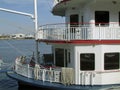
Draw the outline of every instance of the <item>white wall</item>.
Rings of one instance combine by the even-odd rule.
[[[95,19],[94,21],[95,17],[95,11],[109,11],[110,17],[110,22],[113,23],[119,22],[118,16],[120,11],[120,4],[118,3],[114,5],[112,2],[113,1],[103,2],[98,1],[91,3],[89,5],[89,3],[84,6],[76,6],[76,9],[72,10],[74,9],[68,8],[66,10],[66,15],[65,13],[66,19],[67,24],[69,21],[70,23],[70,17],[69,19],[70,15],[75,14],[79,14],[79,22],[81,22],[81,16],[84,15],[84,22],[87,23],[85,22],[90,23],[95,23]]]
[[[75,51],[75,55],[76,53],[75,58],[76,56],[75,61],[75,65],[76,69],[75,67],[76,73],[75,72],[76,75],[76,84],[80,84],[80,71],[81,73],[80,68],[80,54],[83,53],[95,53],[95,71],[104,71],[104,53],[113,52],[120,52],[120,45],[79,45],[81,46],[76,46]],[[103,79],[105,78],[107,74],[96,74],[95,79],[94,83],[95,81],[95,83],[100,85],[100,83],[105,84],[111,83],[112,82],[108,82],[104,80],[108,80],[111,78]],[[114,80],[114,83],[116,83],[116,80]],[[108,76],[110,76],[109,74]]]
[[[95,11],[109,11],[109,16],[110,14],[109,18],[110,16],[110,23],[115,23],[116,25],[116,22],[119,22],[119,15],[120,9],[120,5],[118,2],[115,6],[112,2],[112,1],[108,2],[102,2],[104,3],[100,2],[96,2],[86,6],[86,8],[87,8],[91,9],[89,11],[85,11],[85,14],[90,15],[89,17],[87,16],[84,18],[88,18],[91,20],[89,21],[95,22],[94,20],[95,16]],[[86,20],[88,21],[90,20]],[[88,13],[87,14],[87,12],[88,12]]]

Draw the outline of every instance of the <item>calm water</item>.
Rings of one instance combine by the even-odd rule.
[[[9,69],[14,63],[15,58],[22,55],[26,55],[27,56],[32,55],[35,50],[35,41],[33,40],[0,40],[0,59],[1,57],[4,62],[9,64],[10,66],[4,69]],[[11,79],[7,77],[5,73],[0,73],[0,90],[21,90],[17,88],[19,87],[18,86],[16,81]],[[38,45],[42,48],[38,48],[40,49],[40,52],[41,54],[46,53],[51,53],[51,46],[47,45],[43,43],[41,43]]]

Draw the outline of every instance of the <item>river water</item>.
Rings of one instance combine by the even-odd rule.
[[[28,56],[33,54],[34,51],[35,53],[35,41],[32,39],[27,39],[25,40],[0,40],[0,60],[1,58],[4,62],[4,63],[8,64],[7,67],[4,67],[4,70],[8,70],[14,63],[16,57],[23,55],[24,55]],[[18,87],[17,81],[14,80],[8,77],[7,77],[5,72],[0,72],[0,90],[20,90]],[[51,53],[52,52],[51,50],[51,46],[49,45],[44,44],[46,43],[40,43],[39,46],[40,48],[39,49],[41,54],[47,53]]]

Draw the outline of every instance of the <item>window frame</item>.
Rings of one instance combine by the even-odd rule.
[[[95,26],[103,26],[104,27],[109,26],[110,20],[110,12],[108,11],[95,11]],[[101,14],[101,15],[100,16],[100,14]],[[103,14],[103,15],[102,16],[102,14]],[[105,17],[106,17],[106,18],[105,19]]]
[[[96,62],[95,57],[95,53],[81,53],[80,56],[80,70],[83,71],[94,71],[95,69],[95,60]],[[87,58],[84,58],[84,60],[82,60],[83,56],[81,56],[86,54],[87,55],[88,55],[88,58],[90,54],[91,55],[93,56],[90,56],[89,60],[88,61],[87,56],[85,57]],[[94,63],[88,63],[92,61],[89,61],[90,59],[94,59],[93,62]],[[86,59],[86,61],[88,62],[83,61],[85,60]],[[91,58],[91,57],[92,57],[93,58]],[[93,66],[90,66],[91,65]],[[84,66],[84,67],[83,68],[83,66]],[[89,67],[86,67],[87,66]],[[90,69],[90,67],[91,67],[91,68]]]
[[[106,52],[106,53],[104,53],[104,70],[115,70],[115,69],[119,69],[120,68],[120,53],[119,52]],[[112,54],[114,54],[114,55],[119,55],[115,57],[112,57]],[[106,54],[109,55],[109,57],[106,56]],[[115,60],[115,58],[119,60]],[[117,64],[118,66],[115,65]],[[114,65],[115,67],[113,68]],[[111,59],[110,57],[112,57]],[[110,56],[111,55],[111,56]],[[114,58],[114,59],[113,58]],[[111,61],[111,62],[110,61]],[[116,61],[116,62],[115,62]]]

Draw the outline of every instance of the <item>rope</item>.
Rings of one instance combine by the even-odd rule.
[[[49,1],[46,1],[48,5],[48,6],[50,9],[51,11],[52,9],[52,7]]]
[[[16,50],[16,51],[24,56],[26,55],[22,53],[25,53],[21,51],[17,48],[11,44],[7,41],[4,42],[6,43],[11,47]],[[6,64],[7,70],[11,70],[13,68],[14,64],[14,63],[10,64]]]
[[[24,56],[27,56],[23,53],[25,52],[23,52],[10,43],[7,41],[4,42],[6,43],[12,48],[16,50],[16,51]]]
[[[0,20],[3,24],[3,22],[11,26],[13,26],[21,30],[25,31],[29,31],[30,33],[30,29],[26,29],[20,26],[17,26],[21,24],[16,25],[16,23],[7,19],[7,21],[5,18],[3,19],[0,18]],[[34,31],[31,31],[31,33],[34,33]],[[12,23],[11,24],[11,22],[12,22]],[[29,25],[29,27],[30,27],[30,26]]]
[[[24,54],[26,53],[22,51],[16,47],[12,44],[10,43],[6,40],[3,41],[12,48],[16,50],[17,52],[23,56],[26,56],[28,54]],[[29,51],[34,52],[34,51],[26,48],[25,49]]]

